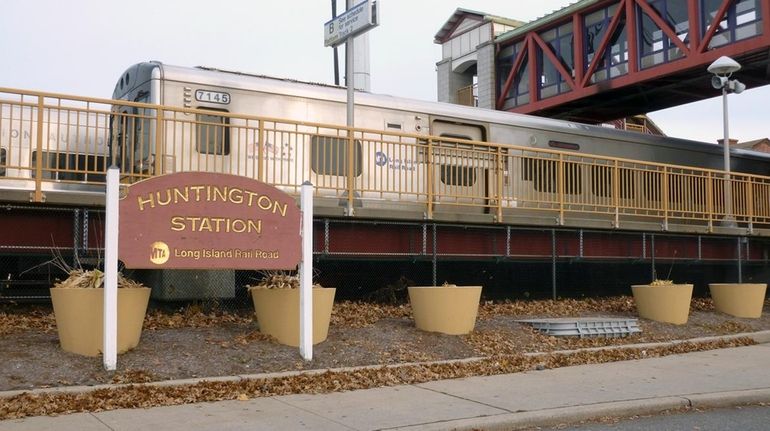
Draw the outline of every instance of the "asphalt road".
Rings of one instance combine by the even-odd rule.
[[[765,431],[770,429],[770,405],[765,406],[752,406],[677,413],[621,420],[617,423],[588,423],[562,428],[564,427],[553,428],[563,431],[688,431]]]

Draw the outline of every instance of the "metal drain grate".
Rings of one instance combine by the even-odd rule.
[[[609,318],[596,317],[587,317],[583,318],[566,318],[536,319],[516,320],[518,322],[530,325],[535,329],[548,335],[555,336],[579,336],[580,338],[591,337],[600,337],[615,338],[628,336],[628,335],[641,332],[637,319]]]

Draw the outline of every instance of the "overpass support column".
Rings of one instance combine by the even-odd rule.
[[[437,98],[439,102],[450,103],[455,103],[457,88],[453,88],[452,83],[452,63],[450,58],[441,61],[437,63]]]
[[[495,109],[495,45],[492,40],[481,45],[477,49],[477,65],[478,87],[478,108]]]

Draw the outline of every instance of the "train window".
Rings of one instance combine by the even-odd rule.
[[[57,169],[59,164],[57,160],[56,153],[46,152],[42,152],[42,179],[58,179],[55,172],[50,168]],[[39,151],[33,151],[31,159],[31,165],[35,167],[39,155]],[[37,173],[34,168],[31,172],[31,178],[37,178]]]
[[[594,166],[592,169],[592,192],[595,196],[608,197],[612,196],[614,187],[613,182],[614,168],[610,166]],[[621,199],[633,199],[635,195],[634,190],[632,186],[633,182],[633,172],[628,170],[621,169],[619,172],[619,193]]]
[[[620,172],[620,199],[634,199],[635,195],[635,191],[633,185],[632,171],[622,170]]]
[[[573,195],[582,194],[582,166],[576,163],[564,163],[564,193]]]
[[[196,150],[202,154],[218,155],[222,156],[230,154],[229,118],[213,114],[196,114]],[[209,108],[198,108],[214,111],[227,112],[226,110],[222,110]]]
[[[591,189],[594,196],[607,197],[612,195],[613,181],[612,183],[613,169],[609,166],[592,166],[591,173]]]
[[[558,163],[556,160],[533,159],[526,158],[522,160],[522,179],[526,181],[532,181],[535,190],[541,192],[553,193],[557,192],[557,185]],[[576,163],[565,162],[563,167],[564,171],[564,193],[574,195],[582,193],[582,170],[580,165]]]
[[[673,174],[668,176],[668,194],[669,202],[678,206],[684,205],[691,208],[694,206],[705,206],[705,192],[706,187],[704,178],[693,176],[686,174]]]
[[[7,162],[6,149],[4,148],[0,148],[0,176],[5,176],[6,174],[6,168]]]
[[[342,176],[346,175],[348,163],[348,138],[340,137],[320,136],[316,135],[311,137],[311,168],[313,172],[319,175],[335,175]],[[354,176],[359,176],[362,172],[362,149],[360,140],[355,140],[353,150],[353,168]]]
[[[645,199],[652,201],[660,201],[661,187],[661,180],[662,174],[659,172],[641,172],[641,183],[642,189]]]
[[[552,193],[556,191],[556,178],[557,170],[556,161],[552,160],[547,160],[528,158],[522,159],[522,179],[525,181],[533,181],[533,186],[536,191]]]
[[[50,152],[42,151],[43,171],[42,179],[46,179],[64,181],[87,181],[104,182],[106,177],[105,174],[107,167],[107,157],[100,155],[95,155],[76,153],[54,152]],[[35,150],[32,154],[32,166],[36,163],[39,154]],[[35,169],[31,173],[34,179],[36,175]]]
[[[474,185],[476,181],[476,169],[472,167],[449,165],[441,165],[440,172],[440,179],[442,183],[452,186],[459,186],[470,187]]]
[[[432,120],[431,135],[461,140],[478,141],[486,141],[486,131],[483,126],[475,124],[469,124],[455,121],[437,120]],[[450,144],[445,142],[443,143],[452,146],[460,146],[462,145],[454,143]]]

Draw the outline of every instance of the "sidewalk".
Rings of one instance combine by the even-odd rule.
[[[169,430],[385,430],[511,429],[516,427],[546,425],[610,415],[647,414],[691,405],[695,407],[713,407],[770,401],[770,373],[767,368],[770,357],[770,343],[754,346],[701,352],[650,359],[571,367],[498,376],[470,378],[320,395],[294,395],[238,401],[227,401],[145,409],[122,410],[0,421],[1,431],[40,430],[82,431]]]

